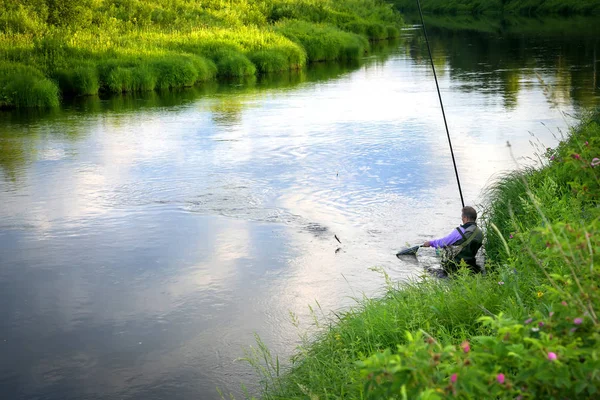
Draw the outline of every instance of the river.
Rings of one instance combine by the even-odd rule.
[[[217,389],[240,396],[242,382],[252,386],[255,376],[248,364],[239,360],[258,335],[283,361],[293,353],[299,334],[312,325],[309,304],[321,315],[353,305],[357,298],[381,294],[385,279],[371,267],[382,267],[394,280],[417,279],[424,272],[420,263],[399,261],[394,255],[398,249],[445,233],[460,223],[461,205],[434,82],[421,30],[408,26],[400,42],[381,49],[355,66],[318,65],[304,72],[264,79],[218,84],[169,93],[81,99],[55,111],[40,113],[6,112],[0,113],[0,391],[6,399],[219,399]],[[559,31],[531,29],[472,23],[472,29],[454,29],[443,19],[429,31],[466,204],[481,204],[482,191],[493,178],[520,165],[534,165],[546,146],[554,146],[579,110],[600,105],[599,36],[570,25]],[[291,323],[290,312],[301,321],[298,329]]]

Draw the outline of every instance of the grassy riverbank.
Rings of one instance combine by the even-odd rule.
[[[104,1],[88,0],[0,0],[0,107],[33,107],[56,106],[61,96],[92,95],[102,92],[136,92],[185,87],[215,79],[226,79],[285,71],[302,68],[308,63],[322,61],[353,61],[371,49],[369,41],[398,37],[401,16],[381,0],[234,0],[224,1],[108,0]]]
[[[594,398],[600,388],[600,361],[595,354],[600,344],[598,319],[600,270],[596,261],[600,248],[600,115],[586,117],[557,148],[544,150],[539,156],[544,168],[522,170],[506,176],[490,188],[484,216],[487,229],[486,246],[490,273],[485,276],[471,276],[465,272],[450,280],[426,279],[417,283],[397,284],[388,281],[387,295],[379,299],[363,299],[356,307],[329,320],[318,321],[318,334],[313,337],[304,336],[289,369],[282,373],[279,366],[264,347],[251,351],[249,357],[262,376],[264,399],[384,398],[433,399],[449,398]]]
[[[508,14],[535,15],[547,15],[551,14],[570,15],[576,14],[583,15],[600,15],[600,0],[484,0],[421,0],[422,8],[424,12],[432,13],[455,14],[471,13],[472,14],[499,14],[504,13]],[[392,0],[395,6],[403,12],[414,13],[418,11],[416,0]]]

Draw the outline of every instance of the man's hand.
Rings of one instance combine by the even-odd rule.
[[[424,247],[431,247],[431,243],[428,241],[427,241],[421,246]]]

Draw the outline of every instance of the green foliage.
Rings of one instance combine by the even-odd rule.
[[[327,25],[316,24],[308,22],[293,20],[287,20],[276,24],[276,30],[291,40],[303,46],[306,51],[309,61],[314,62],[320,61],[339,60],[344,61],[355,60],[362,56],[369,48],[369,43],[364,37],[356,34],[345,32],[334,27]]]
[[[229,0],[186,1],[182,0],[0,0],[0,61],[9,61],[35,67],[47,77],[58,80],[64,95],[89,95],[100,91],[125,92],[184,87],[219,77],[226,78],[287,71],[304,67],[308,61],[333,60],[355,60],[369,50],[368,39],[378,40],[399,34],[398,28],[402,21],[398,13],[382,0],[264,0],[259,1]]]
[[[259,73],[268,73],[279,72],[284,71],[289,69],[289,63],[288,59],[284,53],[280,51],[274,50],[264,50],[260,51],[257,51],[250,54],[249,57],[252,62],[256,67]]]
[[[387,349],[357,363],[365,381],[366,399],[397,398],[425,399],[461,398],[528,399],[595,398],[600,388],[600,377],[597,373],[600,361],[595,352],[600,344],[600,329],[588,319],[582,318],[577,307],[559,306],[556,311],[520,322],[507,318],[501,314],[497,317],[484,316],[479,319],[483,326],[490,330],[492,334],[473,337],[471,342],[465,341],[459,346],[441,343],[422,331],[413,334],[406,332],[407,344],[397,346],[395,353]]]
[[[221,51],[216,52],[215,57],[219,76],[228,77],[239,77],[255,75],[257,68],[245,55],[233,50],[226,49]]]
[[[99,87],[99,80],[97,71],[95,66],[90,64],[85,64],[74,67],[57,71],[55,75],[62,93],[70,95],[93,95],[98,93]]]
[[[44,77],[42,73],[34,68],[25,66],[19,64],[4,62],[0,62],[0,108],[11,107],[21,108],[26,107],[37,107],[44,108],[57,106],[59,102],[59,93],[57,85],[50,80]]]

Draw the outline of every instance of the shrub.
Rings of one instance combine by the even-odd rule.
[[[589,319],[582,318],[577,308],[559,306],[550,316],[546,315],[518,322],[500,315],[496,318],[488,316],[480,318],[481,323],[492,329],[492,334],[476,337],[457,346],[443,344],[421,331],[413,334],[407,332],[407,344],[398,346],[393,354],[389,349],[358,363],[365,381],[365,396],[372,399],[395,398],[441,399],[446,398],[489,398],[504,399],[527,398],[531,399],[590,398],[597,396],[600,388],[600,378],[596,372],[600,366],[600,360],[593,355],[600,344],[600,332]]]

